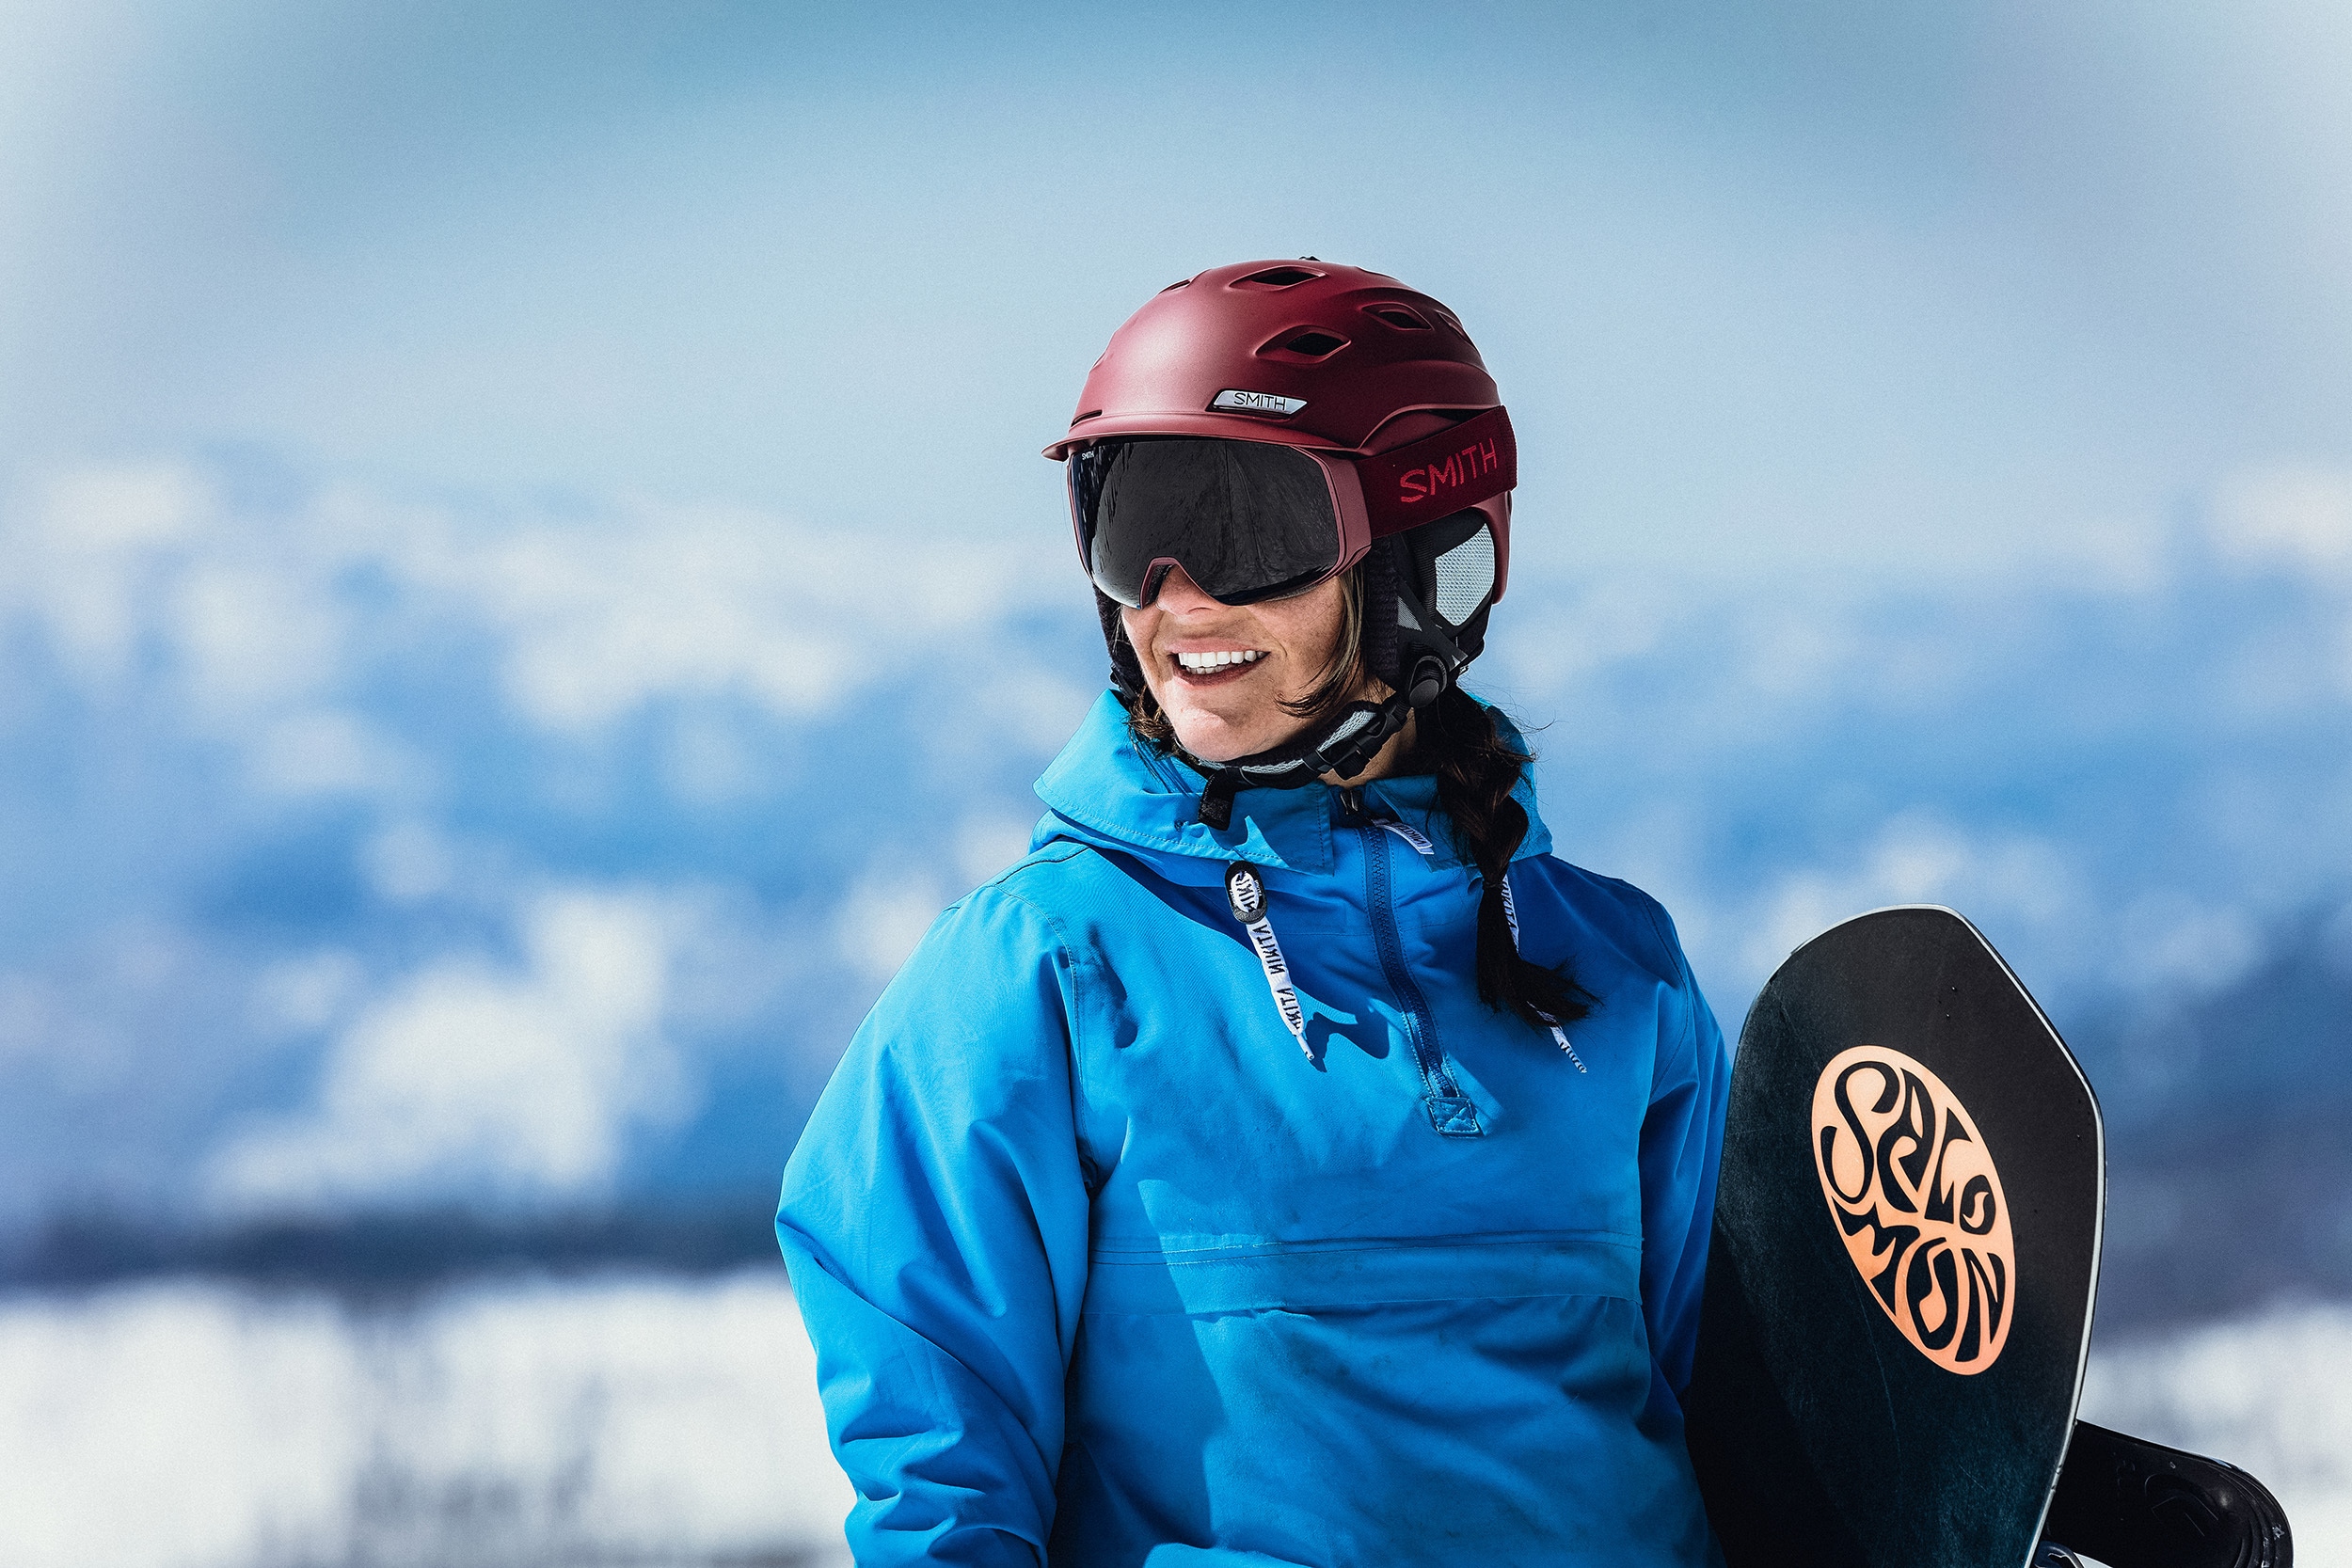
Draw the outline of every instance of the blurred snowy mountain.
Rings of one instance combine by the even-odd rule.
[[[95,1252],[168,1249],[161,1235],[323,1235],[358,1216],[475,1209],[486,1224],[595,1234],[601,1215],[741,1212],[755,1254],[759,1201],[854,1022],[938,908],[1019,853],[1039,808],[1027,788],[1094,693],[1103,655],[1058,518],[1036,517],[991,546],[903,543],[744,509],[378,494],[232,456],[50,472],[0,522],[0,1223],[21,1240],[59,1218]],[[1542,794],[1562,854],[1645,885],[1669,904],[1728,1028],[1781,955],[1834,919],[1887,902],[1948,902],[1985,928],[2079,1048],[2114,1121],[2117,1271],[2150,1301],[2218,1307],[2302,1282],[2352,1286],[2341,1150],[2352,949],[2352,480],[2284,470],[2246,475],[2146,548],[1999,576],[1891,580],[1515,578],[1479,685],[1538,730]],[[2227,1255],[2255,1212],[2275,1216],[2259,1267]]]
[[[191,1564],[296,1568],[501,1568],[518,1564],[637,1564],[648,1568],[823,1568],[849,1560],[839,1528],[852,1493],[828,1452],[810,1348],[780,1278],[749,1275],[695,1281],[609,1278],[569,1287],[473,1284],[388,1312],[308,1293],[256,1293],[186,1279],[125,1286],[76,1299],[0,1299],[0,1560],[12,1568],[179,1568]],[[2302,1561],[2333,1564],[2352,1553],[2352,1411],[2334,1391],[2352,1371],[2352,1311],[2339,1306],[2282,1309],[2094,1351],[2085,1395],[2085,1418],[2236,1463],[2265,1480],[2287,1509]]]

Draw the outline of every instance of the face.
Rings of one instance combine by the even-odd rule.
[[[1122,608],[1121,618],[1151,691],[1168,718],[1184,751],[1202,761],[1223,763],[1269,749],[1295,737],[1303,723],[1280,704],[1307,698],[1327,668],[1343,633],[1345,587],[1337,576],[1298,595],[1240,607],[1228,606],[1204,594],[1180,567],[1170,571],[1152,603],[1139,610]]]

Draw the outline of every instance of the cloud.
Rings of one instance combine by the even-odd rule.
[[[2199,996],[2220,992],[2250,972],[2268,951],[2258,918],[2241,904],[2207,903],[2172,889],[2156,889],[2137,896],[2113,923],[2116,943],[2113,978],[2120,989],[2132,992]]]
[[[323,1030],[346,1012],[365,984],[364,967],[353,953],[335,949],[325,949],[280,959],[268,965],[256,977],[253,988],[256,1013],[263,1029],[306,1032]]]
[[[449,891],[457,879],[454,850],[432,824],[411,818],[388,823],[360,848],[361,866],[376,895],[395,903],[406,904],[427,899]]]
[[[517,710],[536,725],[558,732],[588,732],[664,697],[744,698],[783,720],[827,714],[872,685],[1046,598],[1026,549],[914,549],[861,532],[817,529],[747,508],[641,505],[589,519],[530,518],[490,531],[466,528],[446,515],[405,533],[390,560],[409,582],[467,608],[503,642],[505,689]],[[343,510],[366,504],[345,497]]]
[[[950,900],[934,873],[909,867],[876,867],[859,879],[834,912],[833,930],[836,953],[862,977],[876,984],[893,977]]]
[[[494,969],[470,955],[436,963],[406,978],[361,1011],[330,1046],[315,1107],[291,1118],[249,1129],[219,1149],[208,1177],[215,1198],[230,1209],[315,1209],[440,1190],[527,1197],[599,1190],[613,1178],[632,1126],[670,1118],[681,1106],[679,1064],[660,1031],[670,959],[660,910],[643,895],[569,889],[542,894],[522,918],[526,961],[519,973]]]
[[[967,886],[977,886],[1005,870],[1027,853],[1035,819],[1008,816],[968,817],[957,827],[954,841],[954,863],[958,875]]]
[[[1841,863],[1805,866],[1784,874],[1751,904],[1738,962],[1749,985],[1759,984],[1790,952],[1835,924],[1876,908],[1937,903],[1956,908],[1981,927],[2003,925],[2046,937],[2082,906],[2081,875],[2057,846],[2024,835],[1972,834],[1931,813],[1916,810],[1887,820],[1855,857]]]
[[[25,1206],[78,1187],[138,1202],[194,1184],[210,1202],[247,1210],[475,1196],[573,1198],[683,1168],[764,1169],[863,1009],[947,902],[1018,857],[1038,807],[1026,784],[1092,699],[1102,654],[1070,562],[988,545],[930,558],[767,512],[646,501],[518,505],[260,483],[230,464],[78,467],[29,486],[0,525],[25,570],[0,575],[0,840],[40,917],[0,927],[0,1164]],[[1659,892],[1726,1016],[1799,941],[1871,906],[1948,902],[1982,926],[2055,1010],[2143,994],[2200,994],[2245,969],[2281,913],[2346,895],[2343,696],[2320,664],[2344,617],[2328,486],[2248,483],[2213,507],[2215,537],[2177,542],[2167,571],[2087,582],[2066,572],[1890,583],[1790,575],[1728,587],[1521,564],[1478,682],[1539,729],[1544,810],[1562,854]],[[102,1105],[138,1134],[87,1148],[49,1132]]]
[[[11,566],[0,576],[0,610],[28,619],[44,633],[61,662],[91,685],[115,685],[129,677],[147,641],[162,629],[169,610],[167,586],[215,518],[211,488],[196,470],[171,462],[73,468],[45,476],[28,484],[0,531]]]
[[[2284,651],[2283,667],[2249,669],[2247,678],[2282,702],[2304,702],[2316,671],[2336,696],[2352,694],[2352,468],[2300,464],[2257,467],[2238,473],[2219,487],[2208,518],[2208,532],[2217,556],[2242,568],[2282,570],[2318,584],[2339,595],[2331,646],[2316,652],[2305,646]]]
[[[408,795],[430,769],[360,714],[332,707],[299,710],[274,717],[256,730],[247,742],[248,776],[261,790],[277,795],[364,794]]]
[[[1016,546],[884,552],[870,536],[750,510],[644,502],[508,505],[293,482],[234,462],[75,465],[31,478],[0,514],[0,843],[42,916],[0,927],[0,1145],[21,1206],[75,1189],[143,1208],[184,1195],[193,1152],[206,1199],[230,1208],[318,1207],[449,1194],[564,1197],[608,1189],[644,1142],[693,1109],[686,1087],[714,1070],[757,1078],[775,1098],[764,1162],[788,1134],[795,1097],[946,897],[1019,854],[1028,818],[1027,770],[1064,738],[1092,695],[1088,675],[1060,672],[1061,620],[1087,626],[1085,596],[1056,537],[1051,572]],[[135,1099],[141,1137],[87,1150],[42,1129],[118,1090]],[[155,984],[113,985],[93,955],[132,952],[134,927],[190,957]],[[877,853],[902,866],[937,830],[942,865],[893,879],[863,873]],[[202,971],[209,1001],[171,1016],[170,994]],[[302,1107],[256,1120],[253,1101]],[[818,890],[858,889],[846,911]]]
[[[2319,466],[2272,466],[2245,470],[2220,485],[2210,516],[2210,534],[2223,558],[2251,564],[2283,565],[2352,583],[2352,470]]]
[[[639,501],[597,511],[421,504],[340,486],[284,511],[224,506],[203,470],[168,463],[67,467],[36,483],[4,535],[17,558],[0,610],[32,624],[87,688],[118,686],[149,656],[215,733],[251,736],[289,712],[324,708],[371,673],[351,663],[364,644],[408,641],[437,623],[490,641],[512,709],[539,730],[581,736],[662,701],[733,698],[787,721],[833,713],[862,692],[1044,606],[1075,603],[1067,562],[1036,541],[911,549],[857,531],[822,529],[756,509]],[[1032,733],[1071,708],[1070,688],[1035,676],[985,693],[1009,722]],[[688,742],[679,768],[690,789],[725,794],[734,764],[704,736]],[[324,787],[340,773],[334,763],[272,768],[306,787]]]

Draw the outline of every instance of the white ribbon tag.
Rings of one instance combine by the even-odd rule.
[[[1519,942],[1519,927],[1509,879],[1506,872],[1501,882],[1502,900],[1515,949]],[[1544,1017],[1554,1040],[1581,1074],[1588,1070],[1561,1026],[1547,1015],[1538,1015]]]
[[[1267,899],[1263,883],[1253,867],[1245,863],[1233,863],[1225,877],[1230,910],[1240,924],[1260,960],[1271,992],[1284,1023],[1311,1062],[1313,1053],[1304,1037],[1304,1013],[1266,912]]]
[[[1434,857],[1435,847],[1431,840],[1418,831],[1400,821],[1383,818],[1377,819],[1377,825],[1405,842],[1423,858]]]

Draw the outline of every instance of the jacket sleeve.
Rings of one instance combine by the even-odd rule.
[[[1074,1127],[1073,1057],[1077,976],[1071,954],[1039,908],[993,884],[942,915],[854,1037],[787,1166],[776,1229],[811,1341],[833,1449],[858,1493],[846,1528],[857,1563],[1036,1564],[1043,1561],[1063,1442],[1064,1380],[1087,1279],[1089,1202]]]
[[[1642,1289],[1648,1336],[1659,1370],[1677,1403],[1688,1384],[1694,1355],[1729,1085],[1730,1065],[1723,1036],[1661,910],[1658,912],[1680,981],[1669,1008],[1639,1148],[1644,1234]]]

